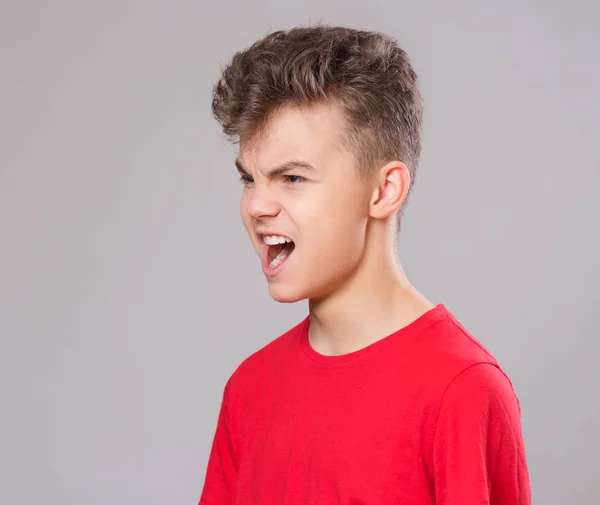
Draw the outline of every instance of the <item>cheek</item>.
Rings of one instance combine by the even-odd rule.
[[[368,219],[368,209],[369,195],[361,188],[352,187],[346,188],[334,199],[335,207],[330,217],[333,228],[332,234],[335,238],[335,246],[339,253],[347,257],[362,254],[365,238]]]
[[[363,241],[368,215],[368,196],[365,190],[357,184],[343,184],[344,181],[329,181],[296,199],[286,202],[286,210],[301,232],[301,239],[306,245],[310,245],[308,253],[318,255],[324,253],[331,255],[355,256]]]
[[[365,238],[367,219],[367,213],[361,210],[361,199],[355,199],[350,195],[332,195],[318,206],[318,212],[312,212],[308,218],[311,224],[305,227],[311,246],[311,251],[317,257],[327,257],[329,262],[334,258],[344,263],[353,262],[362,252]]]
[[[340,185],[339,188],[329,192],[324,202],[322,213],[333,229],[333,233],[337,235],[346,235],[357,229],[362,227],[366,222],[368,215],[368,199],[362,190],[351,185],[346,186]]]
[[[318,222],[327,222],[345,217],[354,219],[363,213],[365,197],[364,192],[357,189],[354,185],[342,184],[338,181],[328,181],[302,195],[296,200],[287,203],[289,206],[293,205],[294,213],[301,218]]]

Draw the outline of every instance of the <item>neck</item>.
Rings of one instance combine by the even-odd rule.
[[[374,241],[374,245],[369,245],[358,268],[346,283],[329,296],[318,300],[314,299],[309,300],[310,321],[309,340],[314,349],[324,355],[341,355],[361,349],[391,334],[414,321],[434,306],[412,286],[395,256],[394,247],[387,247],[390,242]]]

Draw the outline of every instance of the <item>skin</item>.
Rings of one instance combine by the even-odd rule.
[[[240,206],[242,220],[259,256],[263,247],[260,233],[285,235],[294,241],[296,247],[276,277],[267,277],[270,294],[275,300],[288,303],[308,299],[310,316],[309,340],[312,347],[322,355],[341,355],[361,349],[411,323],[434,306],[412,286],[403,271],[396,254],[396,214],[407,196],[410,180],[408,168],[400,161],[389,162],[375,170],[368,178],[358,176],[354,154],[342,143],[341,135],[347,128],[343,115],[335,105],[328,103],[299,108],[290,106],[279,109],[260,132],[241,142],[237,163],[244,185]],[[273,173],[274,169],[292,161],[308,163],[312,168],[297,166]]]

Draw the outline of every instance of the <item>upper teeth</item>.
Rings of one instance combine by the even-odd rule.
[[[282,244],[288,242],[292,242],[292,240],[288,238],[283,236],[276,235],[266,236],[265,234],[264,239],[265,244],[270,245]]]

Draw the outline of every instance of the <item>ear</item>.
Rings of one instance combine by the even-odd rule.
[[[369,216],[379,219],[384,219],[393,214],[401,207],[407,196],[410,185],[410,173],[406,165],[399,161],[393,161],[380,168],[375,175],[375,185],[369,207]]]

